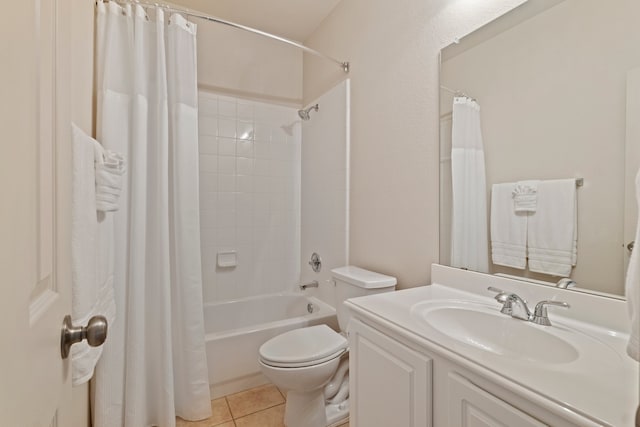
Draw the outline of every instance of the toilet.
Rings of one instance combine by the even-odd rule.
[[[336,287],[336,310],[341,334],[324,325],[306,327],[286,332],[267,341],[259,348],[259,359],[262,372],[274,384],[288,393],[285,410],[285,426],[290,427],[324,427],[337,423],[348,416],[348,343],[345,332],[351,316],[342,303],[349,298],[393,291],[397,283],[396,278],[369,271],[353,266],[347,266],[330,270]]]

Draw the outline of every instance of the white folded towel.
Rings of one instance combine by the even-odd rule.
[[[520,269],[525,269],[526,265],[527,221],[527,214],[515,212],[514,207],[513,192],[516,186],[514,183],[493,184],[491,198],[491,217],[490,222],[491,238],[492,260],[493,264],[505,266]]]
[[[629,266],[627,271],[626,282],[626,293],[629,315],[631,322],[631,331],[627,348],[627,353],[635,360],[640,361],[640,248],[638,244],[640,241],[640,220],[639,218],[635,238],[636,246],[631,255]],[[638,212],[640,212],[640,170],[636,177],[636,194],[638,206]]]
[[[96,206],[97,210],[105,212],[111,212],[119,210],[118,200],[122,190],[123,176],[126,170],[126,163],[123,155],[109,150],[105,150],[98,142],[94,140],[95,156],[95,174],[96,196]]]
[[[575,179],[540,181],[537,188],[537,205],[536,212],[528,217],[528,241],[529,269],[534,272],[544,273],[555,276],[570,277],[572,267],[577,263],[577,204]]]
[[[535,212],[537,207],[537,186],[539,181],[521,181],[516,183],[513,192],[514,208],[515,212]]]
[[[93,315],[104,315],[111,326],[115,318],[115,306],[113,290],[113,219],[102,216],[100,220],[96,211],[96,195],[94,157],[96,141],[72,123],[72,218],[71,233],[72,277],[72,320],[75,325],[86,325]],[[101,354],[103,347],[90,347],[85,341],[71,347],[72,381],[74,385],[81,384],[87,381],[92,377],[95,365]]]

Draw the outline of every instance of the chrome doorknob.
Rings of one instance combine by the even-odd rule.
[[[631,241],[627,246],[628,251],[631,252],[633,251],[635,243],[635,241]]]
[[[73,326],[70,314],[64,317],[61,333],[61,353],[62,359],[66,359],[69,355],[71,346],[86,339],[88,344],[93,347],[102,345],[105,341],[107,336],[108,326],[107,319],[103,316],[98,315],[91,318],[86,326]]]

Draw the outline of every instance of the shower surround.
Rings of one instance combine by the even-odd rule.
[[[200,207],[203,287],[205,303],[209,303],[260,295],[290,291],[296,285],[300,275],[300,220],[301,128],[297,108],[241,99],[200,90],[199,95]],[[217,262],[218,252],[236,252],[237,262],[236,267],[218,267]]]

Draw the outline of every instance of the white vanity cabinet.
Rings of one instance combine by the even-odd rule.
[[[350,383],[350,426],[373,427],[378,426],[383,427],[432,427],[432,359],[365,324],[355,319],[349,325],[350,357],[349,361]]]
[[[495,384],[472,371],[460,366],[418,342],[412,343],[410,338],[396,334],[380,324],[364,318],[352,318],[349,328],[350,360],[350,427],[540,427],[544,426],[565,427],[581,425],[562,419],[500,385]]]
[[[457,373],[449,372],[448,377],[447,413],[448,417],[447,425],[453,427],[473,426],[478,427],[516,426],[521,427],[540,427],[548,425],[539,421],[522,411],[482,389]]]
[[[626,354],[628,322],[625,301],[434,265],[431,285],[346,300],[344,304],[351,314],[349,326],[350,358],[350,407],[352,427],[500,427],[600,427],[605,426],[632,427],[640,398],[639,385],[640,365]],[[552,325],[547,326],[508,317],[496,302],[489,287],[499,288],[532,301],[566,301],[572,308],[550,314]]]

